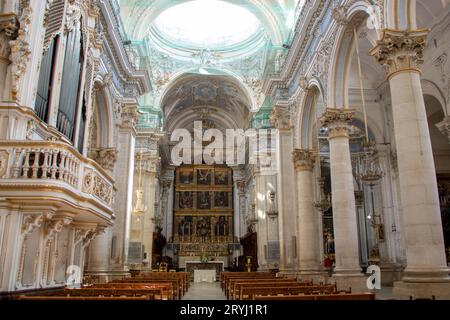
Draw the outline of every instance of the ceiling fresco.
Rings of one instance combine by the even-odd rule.
[[[287,51],[284,45],[289,40],[296,15],[306,0],[232,0],[228,1],[210,0],[116,0],[116,11],[121,17],[123,28],[122,32],[129,45],[129,55],[139,69],[147,69],[151,76],[154,90],[149,96],[141,98],[141,108],[144,114],[140,122],[141,126],[161,126],[167,119],[166,108],[163,104],[170,100],[165,95],[182,94],[176,104],[176,108],[187,108],[203,104],[216,105],[219,109],[240,107],[255,113],[263,105],[265,98],[261,91],[261,83],[267,69],[273,67],[274,61],[281,65]],[[197,76],[176,89],[170,88],[174,80],[182,74],[196,74]],[[230,85],[231,82],[221,81],[225,78],[232,77],[239,85]],[[246,97],[242,98],[237,91],[246,92]]]

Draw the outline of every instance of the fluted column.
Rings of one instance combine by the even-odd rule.
[[[293,159],[296,172],[298,215],[297,221],[298,225],[298,235],[299,265],[299,272],[308,274],[314,272],[318,272],[320,268],[320,261],[319,240],[320,238],[318,225],[317,214],[313,205],[314,198],[313,189],[313,171],[315,159],[314,154],[311,150],[296,149],[293,153]]]
[[[354,111],[347,109],[335,109],[327,108],[321,118],[322,125],[328,127],[328,135],[330,150],[330,158],[332,201],[334,233],[335,239],[335,257],[336,261],[335,274],[336,278],[342,277],[346,281],[342,281],[342,287],[351,286],[357,290],[358,283],[351,284],[352,281],[359,281],[362,279],[351,279],[362,277],[361,268],[359,262],[359,251],[358,228],[355,201],[352,168],[349,144],[349,125],[352,121],[354,116]]]
[[[407,283],[430,282],[450,282],[446,261],[435,168],[425,106],[421,84],[419,67],[422,62],[423,53],[426,43],[427,31],[421,30],[405,31],[385,30],[382,38],[371,51],[379,63],[387,67],[391,93],[396,147],[397,151],[401,201],[403,216],[402,222],[405,238],[407,265],[402,280]],[[416,289],[413,294],[424,295],[423,289]],[[447,296],[450,296],[450,287],[446,286]],[[443,292],[438,290],[434,292],[438,295]]]

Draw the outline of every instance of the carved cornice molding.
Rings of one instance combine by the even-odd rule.
[[[328,137],[330,140],[334,138],[340,137],[344,137],[349,138],[349,126],[354,119],[355,111],[351,109],[327,108],[323,114],[320,119],[322,126],[326,126],[328,129]]]
[[[314,167],[316,152],[312,150],[302,149],[295,149],[293,152],[293,160],[296,171],[312,171]]]
[[[427,43],[427,36],[430,30],[419,30],[409,31],[385,29],[381,40],[378,40],[376,46],[369,52],[380,64],[387,67],[388,75],[388,79],[400,72],[421,72],[419,67],[423,62],[424,50]]]

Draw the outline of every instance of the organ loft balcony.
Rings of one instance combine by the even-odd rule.
[[[31,140],[24,139],[15,131],[9,140],[0,137],[0,207],[16,207],[20,210],[49,210],[67,213],[73,215],[77,221],[95,223],[105,225],[111,225],[115,217],[113,213],[113,201],[115,189],[114,181],[110,173],[103,168],[96,162],[84,156],[69,143],[61,139],[57,142],[54,138],[47,140]],[[26,117],[21,110],[10,109],[10,118],[6,116],[5,112],[0,112],[2,123],[1,127],[13,133],[11,124],[15,111],[19,115],[17,123],[19,128],[22,119],[32,117],[29,113]]]

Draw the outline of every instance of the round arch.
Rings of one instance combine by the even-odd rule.
[[[329,74],[327,86],[329,92],[328,92],[326,104],[331,107],[336,108],[343,108],[348,107],[348,94],[347,81],[350,73],[351,65],[351,61],[355,48],[355,41],[353,31],[348,29],[348,25],[361,25],[369,15],[372,9],[369,4],[363,1],[358,1],[347,10],[346,19],[350,22],[346,25],[339,26],[336,37],[337,41],[332,50],[331,57],[333,57],[330,64]],[[378,40],[379,36],[376,30],[372,30],[373,34],[368,36],[371,40]]]
[[[314,131],[315,127],[316,117],[316,113],[320,114],[321,110],[325,107],[324,100],[324,93],[322,85],[319,79],[313,78],[308,82],[308,87],[307,92],[304,98],[297,122],[299,128],[297,134],[297,139],[299,147],[303,149],[312,149],[314,145],[313,138],[315,135]]]

